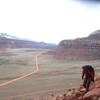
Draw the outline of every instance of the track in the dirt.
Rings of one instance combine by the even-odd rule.
[[[31,75],[39,72],[38,59],[38,55],[36,55],[35,58],[35,65],[36,69],[32,72],[19,77],[8,81],[0,84],[0,88],[1,87],[14,82],[22,79],[27,77]]]

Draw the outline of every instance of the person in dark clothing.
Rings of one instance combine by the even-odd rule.
[[[89,90],[90,83],[93,81],[94,83],[95,71],[94,73],[94,68],[90,65],[86,65],[82,67],[83,71],[82,72],[82,79],[84,79],[83,85],[85,89],[86,87],[86,92],[90,91]],[[85,75],[85,79],[84,77]]]

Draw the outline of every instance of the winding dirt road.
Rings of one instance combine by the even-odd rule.
[[[0,87],[4,86],[11,83],[22,79],[27,77],[31,75],[39,72],[38,60],[38,56],[40,55],[36,55],[35,58],[35,65],[36,69],[32,72],[19,77],[6,82],[0,84]]]

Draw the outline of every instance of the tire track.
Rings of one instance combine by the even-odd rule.
[[[39,72],[38,60],[38,56],[40,55],[36,55],[35,58],[35,65],[36,69],[32,72],[19,77],[14,79],[0,84],[0,87],[7,85],[14,82],[22,79],[27,77],[31,75]]]

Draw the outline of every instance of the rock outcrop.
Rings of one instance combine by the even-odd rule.
[[[80,89],[71,90],[67,93],[63,95],[58,95],[54,98],[56,99],[52,99],[52,98],[49,100],[100,100],[100,75],[96,77],[95,82],[96,83],[91,83],[89,92],[86,93],[84,88],[83,88],[81,84],[79,88]]]
[[[53,52],[56,57],[57,58],[61,59],[74,60],[87,60],[100,59],[100,51],[99,53],[100,49],[100,30],[93,32],[92,34],[85,38],[80,38],[73,40],[62,40],[59,44],[56,50]]]

